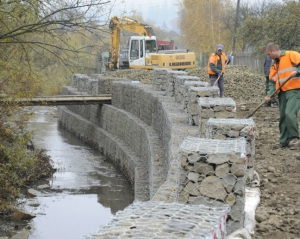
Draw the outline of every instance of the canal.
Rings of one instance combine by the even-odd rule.
[[[133,202],[134,198],[132,187],[122,174],[96,150],[87,145],[75,137],[69,132],[58,126],[57,117],[57,107],[43,106],[27,108],[34,111],[35,117],[29,122],[28,129],[35,130],[34,137],[34,143],[36,147],[45,149],[47,154],[51,157],[54,166],[57,170],[49,181],[49,188],[42,190],[42,195],[32,200],[27,201],[25,207],[27,211],[38,215],[30,222],[30,234],[29,239],[83,239],[88,238],[100,228],[108,223],[118,210],[122,210]]]

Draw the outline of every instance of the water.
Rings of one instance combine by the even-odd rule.
[[[68,132],[58,126],[55,107],[44,106],[46,107],[32,107],[36,115],[34,119],[30,121],[29,129],[36,129],[34,140],[36,146],[47,150],[47,154],[53,159],[54,167],[58,169],[49,181],[50,189],[44,190],[43,195],[27,202],[25,207],[27,211],[38,214],[31,222],[31,227],[29,239],[66,239],[87,238],[92,234],[96,233],[98,229],[108,223],[111,218],[117,211],[122,210],[133,202],[134,198],[132,187],[120,172],[116,170],[110,162],[105,161],[105,158],[97,151],[85,144]]]

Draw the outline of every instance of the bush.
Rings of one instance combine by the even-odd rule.
[[[0,210],[2,212],[11,208],[12,204],[18,196],[20,191],[25,185],[44,177],[51,175],[53,173],[53,169],[50,158],[45,154],[44,150],[37,150],[31,145],[30,150],[28,146],[31,141],[32,135],[30,132],[21,132],[20,128],[22,128],[23,124],[17,127],[6,126],[6,124],[0,123]]]

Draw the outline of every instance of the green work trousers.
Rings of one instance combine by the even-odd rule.
[[[279,124],[280,136],[279,140],[280,144],[284,147],[288,145],[291,139],[295,138],[299,138],[298,123],[298,112],[300,108],[300,89],[295,89],[297,90],[291,90],[284,92],[282,92],[278,95],[279,103],[280,119]]]

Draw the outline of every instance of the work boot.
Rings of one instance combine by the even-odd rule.
[[[288,147],[293,150],[299,148],[300,144],[300,140],[298,138],[294,138],[289,142]]]
[[[262,106],[265,107],[271,107],[271,102],[267,102],[269,103],[266,103]]]

